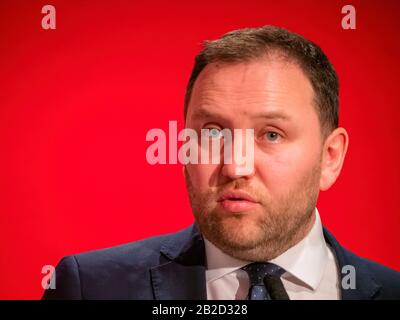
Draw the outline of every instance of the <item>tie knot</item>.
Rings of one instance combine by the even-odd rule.
[[[270,276],[275,276],[279,278],[285,271],[285,270],[278,266],[272,263],[265,263],[255,262],[242,267],[242,270],[246,271],[249,277],[251,286],[256,285],[264,285],[263,281],[265,277],[265,276],[269,275]]]

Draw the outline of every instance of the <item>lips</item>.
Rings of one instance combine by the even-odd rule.
[[[227,211],[232,212],[243,212],[248,211],[254,208],[258,203],[254,198],[247,193],[239,190],[233,191],[227,191],[222,193],[218,199],[218,203]]]
[[[223,192],[219,198],[218,201],[229,200],[243,200],[251,202],[256,202],[253,197],[252,197],[245,192],[241,191],[225,191],[227,192]]]

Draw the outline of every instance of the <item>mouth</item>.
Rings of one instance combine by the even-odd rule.
[[[258,203],[254,198],[245,192],[241,191],[228,191],[221,194],[221,195],[218,199],[218,204],[224,209],[229,212],[243,212],[248,211],[254,208]]]

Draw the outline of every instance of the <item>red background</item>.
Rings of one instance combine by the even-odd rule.
[[[335,66],[341,81],[341,125],[347,128],[350,136],[350,146],[341,176],[332,189],[321,194],[318,206],[324,223],[345,246],[357,253],[400,271],[398,229],[400,225],[399,208],[399,130],[400,112],[398,99],[400,42],[399,31],[400,6],[398,1],[222,1],[204,0],[200,2],[188,1],[0,1],[0,299],[35,299],[41,297],[42,265],[57,263],[62,256],[124,243],[158,234],[173,232],[193,222],[180,165],[148,165],[144,156],[150,143],[145,141],[146,132],[152,128],[168,129],[168,120],[178,120],[180,129],[183,124],[183,96],[194,58],[203,39],[212,39],[231,29],[270,24],[281,26],[301,34],[321,45]],[[55,5],[57,12],[57,30],[41,29],[41,7],[46,4]],[[357,30],[341,29],[341,7],[352,3],[357,9]]]

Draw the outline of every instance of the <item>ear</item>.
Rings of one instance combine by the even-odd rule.
[[[341,171],[343,165],[349,142],[347,131],[343,128],[336,128],[326,139],[324,144],[322,158],[321,168],[320,189],[322,191],[328,190],[336,181]]]

